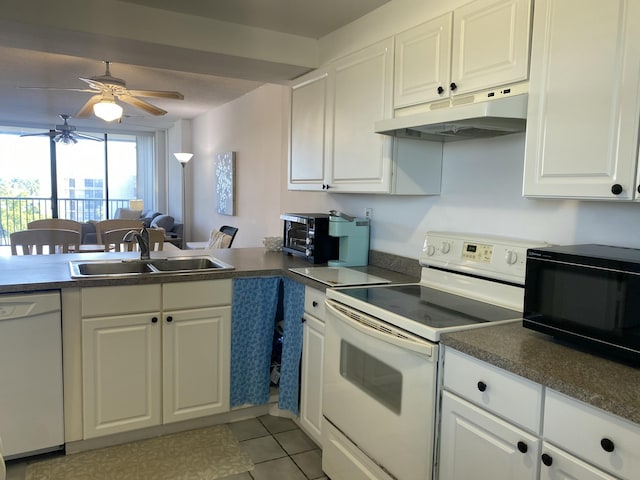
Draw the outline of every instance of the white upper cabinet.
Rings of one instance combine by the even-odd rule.
[[[440,193],[442,145],[407,139],[397,140],[374,133],[373,126],[376,121],[392,117],[393,71],[393,39],[390,38],[339,59],[323,68],[303,76],[292,86],[291,119],[288,172],[288,189],[293,190],[313,190],[340,193],[371,193],[420,195]]]
[[[396,46],[394,108],[400,108],[471,93],[523,81],[528,78],[530,29],[531,19],[531,0],[476,0],[449,13],[397,35]]]
[[[288,167],[289,189],[319,190],[327,187],[327,181],[324,175],[327,171],[327,146],[331,147],[331,138],[326,130],[329,117],[326,112],[330,105],[328,98],[329,79],[326,69],[320,69],[299,78],[292,87],[291,98],[289,162]]]
[[[453,13],[449,13],[428,22],[396,35],[395,40],[396,57],[394,71],[394,108],[397,108],[440,99],[445,93],[445,88],[450,84],[451,54],[451,38]]]
[[[332,171],[330,181],[330,188],[337,191],[389,192],[390,181],[392,140],[388,137],[373,133],[374,121],[392,116],[393,39],[389,39],[342,58],[333,64],[334,82],[333,109],[333,148],[331,152]]]
[[[531,196],[568,198],[629,200],[638,198],[637,189],[640,182],[636,177],[638,158],[638,133],[640,113],[640,3],[636,0],[537,0],[534,20],[523,195]]]

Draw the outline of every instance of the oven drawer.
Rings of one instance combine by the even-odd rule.
[[[334,480],[394,480],[367,456],[358,449],[354,444],[329,422],[325,420],[322,435],[323,452],[322,455],[322,469],[324,473]]]
[[[540,433],[540,422],[542,406],[542,386],[462,353],[446,347],[444,365],[444,388],[459,395],[477,405],[534,433]]]
[[[305,299],[304,312],[312,315],[323,322],[327,321],[326,320],[325,300],[326,296],[324,292],[308,286],[305,286]]]
[[[640,427],[614,415],[563,395],[548,388],[546,394],[543,433],[544,439],[618,477],[625,479],[637,478],[640,471],[640,455],[637,450],[640,443]]]

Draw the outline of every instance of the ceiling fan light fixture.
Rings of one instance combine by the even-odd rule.
[[[119,105],[115,103],[114,99],[102,99],[100,102],[96,103],[93,107],[94,114],[105,121],[110,122],[118,119],[122,117],[123,112],[123,108]]]
[[[54,138],[54,141],[58,144],[69,145],[76,144],[77,140],[72,137],[68,135],[59,135]]]

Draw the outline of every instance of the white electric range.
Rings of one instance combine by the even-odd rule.
[[[439,340],[443,333],[522,320],[526,250],[547,244],[502,238],[442,232],[428,232],[419,259],[423,267],[420,283],[327,289],[327,318],[325,334],[323,397],[323,471],[333,480],[364,478],[383,480],[422,480],[432,478],[433,473],[437,398],[438,394]]]

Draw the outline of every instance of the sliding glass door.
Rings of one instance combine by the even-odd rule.
[[[36,131],[12,127],[0,127],[0,245],[8,243],[9,233],[27,228],[27,222],[42,218],[63,218],[81,221],[111,219],[119,207],[128,207],[130,199],[143,198],[144,193],[137,186],[148,184],[148,179],[141,183],[136,172],[141,171],[138,158],[153,159],[153,141],[147,138],[121,134],[103,134],[104,142],[78,138],[77,143],[64,144],[51,141],[48,135],[20,137],[21,134],[38,132]],[[138,152],[141,145],[145,152]]]

